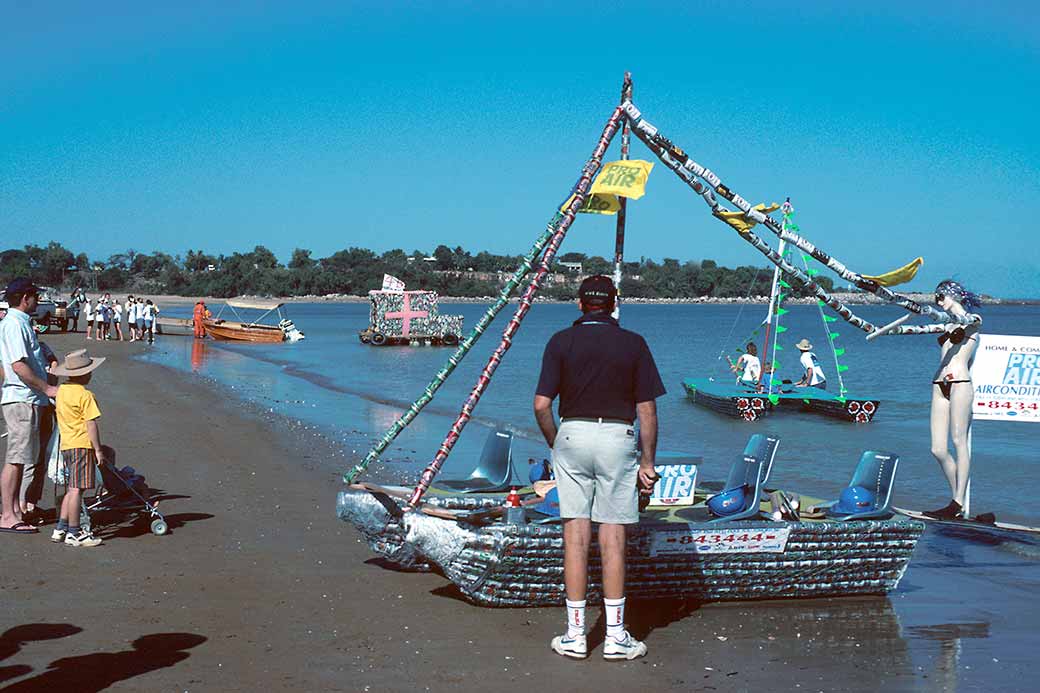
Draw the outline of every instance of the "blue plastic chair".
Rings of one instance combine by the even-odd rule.
[[[504,430],[493,430],[487,437],[478,465],[465,478],[442,479],[435,483],[435,487],[462,493],[497,492],[508,490],[511,485],[524,485],[513,482],[513,464],[511,448],[514,434]]]
[[[741,511],[725,517],[712,518],[709,522],[716,523],[758,518],[759,512],[759,501],[762,496],[762,490],[769,477],[780,440],[777,436],[759,434],[755,434],[750,437],[742,455],[732,465],[724,489],[732,489],[744,486],[747,490],[745,494],[745,506]]]
[[[874,508],[850,514],[835,515],[828,511],[828,515],[833,519],[842,520],[885,519],[895,514],[891,509],[891,499],[895,476],[899,459],[898,455],[891,453],[867,450],[862,455],[848,487],[860,486],[875,493],[876,503]],[[832,507],[837,501],[831,501],[827,506]]]

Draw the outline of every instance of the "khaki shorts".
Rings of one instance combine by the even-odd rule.
[[[2,405],[3,416],[8,432],[5,462],[9,464],[27,465],[32,466],[36,464],[39,453],[39,430],[40,422],[39,407],[30,403],[22,402],[15,402]]]
[[[552,461],[557,482],[562,519],[589,518],[596,523],[617,524],[635,524],[639,521],[637,484],[638,466],[634,426],[621,423],[603,423],[570,420],[562,422],[558,431],[552,453]]]

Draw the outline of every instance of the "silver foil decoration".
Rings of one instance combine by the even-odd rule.
[[[704,601],[883,594],[895,588],[903,575],[925,524],[908,520],[832,522],[774,522],[757,520],[702,526],[707,533],[722,528],[757,532],[787,527],[791,531],[783,553],[689,554],[649,555],[654,530],[682,528],[681,524],[642,523],[628,532],[626,595],[645,598],[683,597]],[[366,491],[350,490],[340,492],[339,517],[354,524],[375,551],[388,560],[413,569],[435,566],[474,604],[499,607],[557,606],[564,599],[562,526],[558,524],[507,525],[502,522],[480,526],[428,516],[412,511],[404,522],[394,519],[382,504]],[[600,598],[601,571],[598,551],[593,544],[589,565],[589,599]],[[459,502],[486,507],[497,505],[500,499],[469,497],[432,499],[442,508]]]

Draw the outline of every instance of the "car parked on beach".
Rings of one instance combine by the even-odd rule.
[[[54,322],[58,307],[56,302],[50,298],[45,288],[40,294],[37,306],[31,316],[39,325],[49,326]]]

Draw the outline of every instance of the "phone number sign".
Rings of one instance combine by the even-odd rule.
[[[651,556],[670,554],[766,553],[784,553],[790,532],[790,528],[786,527],[764,529],[707,529],[702,525],[682,528],[659,530],[653,533],[650,551]]]
[[[982,334],[971,371],[974,389],[973,418],[978,419],[1029,422],[1040,422],[1040,337]]]

